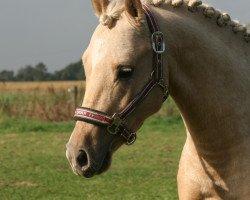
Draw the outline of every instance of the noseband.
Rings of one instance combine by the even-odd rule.
[[[168,86],[164,83],[163,76],[163,54],[165,51],[164,35],[160,30],[155,18],[147,5],[144,4],[143,7],[149,29],[152,35],[153,62],[153,70],[150,78],[147,84],[143,88],[135,97],[122,111],[111,116],[106,113],[96,110],[84,107],[77,108],[75,112],[74,119],[78,121],[82,121],[99,126],[103,126],[106,127],[108,132],[113,135],[119,135],[125,139],[127,145],[130,145],[134,143],[136,139],[136,133],[127,128],[124,122],[126,119],[147,96],[150,92],[155,86],[159,86],[163,91],[163,101],[167,100],[168,94]]]

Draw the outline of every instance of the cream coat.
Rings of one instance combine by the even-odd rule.
[[[197,0],[184,1],[180,0],[166,1],[148,1],[148,3],[154,3],[159,6],[151,8],[164,34],[167,47],[164,69],[164,81],[169,85],[170,93],[180,110],[186,127],[187,137],[180,160],[178,176],[178,184],[179,198],[183,200],[214,199],[233,199],[246,200],[250,199],[250,86],[250,43],[248,43],[250,36],[243,25],[231,20],[229,15],[203,4]],[[124,108],[127,104],[143,86],[147,80],[152,68],[150,37],[141,8],[140,2],[136,0],[121,0],[105,1],[93,1],[95,11],[101,23],[96,29],[89,46],[83,57],[87,80],[87,86],[83,106],[92,108],[110,113],[116,112]],[[78,121],[67,146],[67,156],[75,172],[80,175],[85,175],[76,160],[79,149],[84,149],[87,153],[87,164],[84,168],[91,168],[93,173],[101,173],[109,168],[112,153],[123,143],[119,138],[109,135],[101,128]],[[127,121],[127,126],[135,130],[139,129],[145,119],[159,109],[161,105],[161,92],[159,88],[154,90]],[[121,64],[131,65],[136,69],[132,79],[127,83],[117,81],[117,73]]]

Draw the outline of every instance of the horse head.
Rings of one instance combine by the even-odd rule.
[[[93,35],[89,45],[83,56],[83,60],[86,77],[86,89],[84,99],[81,108],[77,109],[75,117],[78,120],[68,143],[66,155],[74,172],[79,175],[86,177],[91,177],[107,170],[111,164],[112,154],[123,144],[130,144],[134,142],[135,138],[135,133],[142,125],[145,119],[159,110],[166,95],[166,87],[164,82],[166,74],[162,71],[162,54],[164,51],[164,46],[163,37],[159,31],[151,37],[151,32],[148,27],[146,17],[140,0],[121,0],[117,1],[101,0],[93,0],[92,2],[95,13],[99,18],[100,22]],[[155,46],[152,49],[152,40],[156,40]],[[151,69],[155,62],[158,67]]]

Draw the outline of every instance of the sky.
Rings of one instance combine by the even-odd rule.
[[[61,69],[70,63],[78,61],[81,57],[88,44],[92,34],[98,23],[98,21],[93,12],[91,4],[91,0],[74,0],[72,1],[66,0],[0,0],[0,71],[6,69],[15,71],[29,64],[34,65],[41,61],[46,64],[50,72]],[[250,22],[250,0],[207,0],[202,2],[204,2],[229,13],[233,19],[238,19],[242,23],[246,23]]]

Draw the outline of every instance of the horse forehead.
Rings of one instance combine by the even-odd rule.
[[[97,37],[93,42],[91,53],[91,64],[92,68],[96,68],[101,61],[107,57],[108,51],[107,52],[108,44],[106,39],[105,41],[105,39],[101,37],[99,38]]]
[[[96,68],[103,61],[110,61],[111,58],[116,59],[112,61],[114,62],[118,62],[121,60],[125,59],[128,55],[132,51],[135,44],[133,43],[133,39],[131,39],[131,35],[129,32],[125,33],[125,32],[121,33],[114,31],[102,31],[104,32],[99,32],[95,34],[91,42],[91,44],[88,50],[88,51],[91,55],[91,64],[92,68]]]

